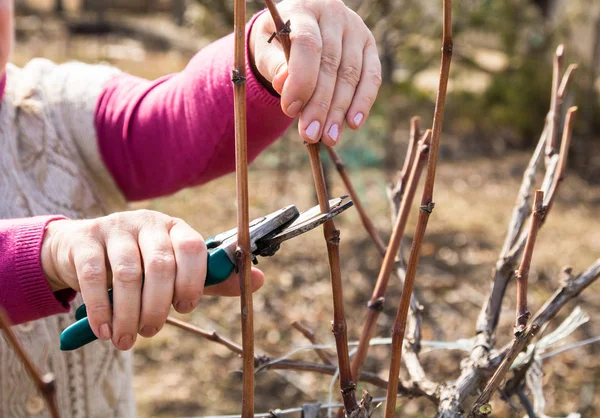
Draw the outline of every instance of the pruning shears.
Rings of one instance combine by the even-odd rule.
[[[263,217],[250,221],[250,239],[252,259],[254,265],[258,263],[257,256],[265,257],[274,255],[278,250],[282,242],[298,236],[315,228],[333,218],[353,205],[353,201],[346,196],[329,200],[330,212],[322,213],[318,205],[300,214],[295,205],[290,205]],[[206,242],[208,250],[207,273],[205,286],[217,285],[227,279],[236,268],[237,227],[209,238]],[[89,324],[85,303],[76,310],[75,317],[77,321],[65,329],[60,335],[60,350],[67,351],[77,349],[97,339]],[[112,306],[112,288],[109,292],[109,298]]]

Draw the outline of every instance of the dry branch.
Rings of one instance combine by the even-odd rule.
[[[538,324],[534,322],[531,326],[524,331],[517,331],[513,342],[509,350],[501,364],[494,374],[484,390],[475,403],[471,411],[470,416],[481,417],[487,417],[492,411],[491,407],[488,402],[506,374],[513,362],[519,354],[537,334],[540,328]]]
[[[352,376],[358,375],[368,353],[369,347],[369,342],[373,335],[378,317],[383,308],[384,300],[392,270],[396,262],[396,258],[405,229],[418,183],[429,153],[431,135],[431,131],[427,131],[419,145],[419,149],[416,156],[416,163],[412,165],[412,170],[407,184],[408,186],[401,203],[401,207],[389,242],[388,249],[389,249],[384,258],[373,294],[368,305],[367,315],[362,330],[357,351],[353,359],[352,366]]]
[[[346,414],[350,416],[358,409],[355,393],[356,386],[352,380],[348,347],[347,330],[344,311],[342,282],[339,249],[340,233],[335,227],[333,220],[329,220],[322,225],[327,247],[332,288],[334,318],[332,329],[336,342],[340,380],[340,387]],[[311,167],[320,208],[322,213],[330,212],[329,199],[320,156],[320,143],[307,144]],[[289,57],[291,45],[289,34],[291,30],[290,21],[284,23],[273,0],[264,0],[275,23],[277,32],[274,34],[282,45],[287,61]]]
[[[16,353],[44,399],[51,418],[59,418],[60,416],[56,399],[56,387],[54,375],[51,373],[47,373],[42,376],[40,372],[35,365],[23,347],[21,343],[11,328],[11,324],[9,319],[3,308],[0,305],[0,328],[4,333],[6,339]]]
[[[526,330],[527,321],[530,314],[527,308],[527,282],[534,248],[536,241],[538,231],[541,225],[545,209],[543,205],[544,197],[543,191],[537,190],[535,194],[528,237],[521,263],[519,269],[516,273],[517,283],[517,307],[515,331],[515,338],[507,354],[482,393],[475,403],[470,413],[476,417],[483,417],[488,416],[491,411],[491,407],[488,403],[491,397],[503,379],[512,363],[517,356],[535,335],[539,330],[539,325],[534,323],[530,329]]]
[[[234,59],[234,68],[232,72],[232,80],[234,91],[235,132],[236,180],[237,202],[237,231],[238,239],[236,252],[237,268],[240,278],[240,291],[242,340],[243,352],[242,356],[243,368],[242,417],[247,418],[253,417],[254,413],[254,342],[253,305],[251,285],[251,256],[249,222],[248,168],[247,145],[246,96],[246,64],[245,60],[246,42],[245,30],[246,24],[246,0],[235,0],[234,7],[234,45],[235,50]]]
[[[453,47],[452,34],[451,0],[443,0],[443,29],[442,52],[439,86],[434,115],[432,134],[432,141],[427,168],[427,172],[416,229],[410,255],[400,303],[392,332],[392,343],[388,391],[387,389],[385,416],[389,418],[394,417],[396,401],[397,384],[399,376],[402,348],[408,312],[422,244],[430,214],[434,208],[433,194],[437,161],[444,111],[448,80]],[[390,248],[388,255],[392,252]]]
[[[548,119],[548,139],[546,143],[546,161],[549,162],[549,158],[556,152],[557,146],[557,132],[559,124],[559,115],[562,102],[562,98],[559,94],[560,80],[562,71],[564,56],[564,45],[561,44],[557,47],[553,62],[553,73],[550,109],[547,117]]]
[[[382,257],[385,255],[386,249],[384,242],[368,215],[367,215],[361,200],[358,195],[347,172],[346,171],[344,163],[332,146],[326,146],[326,150],[328,151],[329,155],[345,185],[347,190],[353,201],[355,207],[359,214],[359,216],[363,225]]]
[[[489,360],[489,353],[494,343],[493,337],[499,321],[502,304],[508,283],[513,276],[516,264],[526,245],[528,234],[524,227],[530,213],[532,189],[544,146],[549,140],[549,134],[551,118],[548,117],[536,149],[525,171],[505,241],[492,275],[492,283],[490,292],[477,320],[475,347],[468,358],[463,361],[459,378],[452,385],[442,388],[437,418],[452,418],[461,411],[464,400],[483,384],[484,372],[492,362],[497,364],[497,359]],[[547,160],[546,169],[541,189],[544,191],[546,208],[543,220],[547,218],[559,183],[563,176],[568,153],[570,134],[564,135],[571,130],[570,123],[565,123],[560,153],[553,152]],[[565,95],[574,69],[572,65],[562,78],[560,85],[564,87],[561,94]]]
[[[555,177],[546,198],[545,204],[549,212],[553,204],[558,186],[564,178],[565,174],[568,157],[568,154],[571,141],[574,116],[577,110],[577,107],[571,107],[567,113],[563,129],[563,133],[557,169],[555,173]]]
[[[169,316],[166,321],[167,324],[172,325],[183,330],[202,337],[206,339],[217,343],[226,347],[233,352],[239,355],[243,355],[243,348],[237,344],[227,339],[222,337],[215,331],[208,331],[197,327],[188,323],[176,319]],[[257,362],[257,359],[254,360]]]
[[[518,332],[524,331],[528,321],[530,314],[527,308],[527,288],[529,272],[538,231],[541,225],[544,213],[544,205],[543,207],[544,194],[542,190],[537,190],[535,194],[529,232],[524,252],[520,266],[516,273],[517,289],[517,303],[516,322],[515,327]]]
[[[299,321],[293,321],[292,326],[297,330],[307,339],[314,345],[320,345],[313,331]],[[320,357],[323,362],[328,365],[334,365],[334,363],[331,359],[330,354],[324,349],[319,349],[315,349],[316,354]]]
[[[402,169],[398,173],[394,182],[388,187],[387,191],[388,197],[392,203],[392,223],[395,223],[397,217],[400,210],[401,202],[407,186],[415,159],[416,159],[418,144],[421,138],[420,118],[416,116],[411,118],[410,127],[410,135],[408,147]]]

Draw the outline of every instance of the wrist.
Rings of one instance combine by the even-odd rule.
[[[53,256],[55,247],[54,238],[56,232],[57,224],[65,220],[55,220],[47,223],[44,233],[41,250],[41,255],[40,253],[42,267],[45,277],[53,292],[69,288],[69,287],[61,281],[57,273],[56,267]]]

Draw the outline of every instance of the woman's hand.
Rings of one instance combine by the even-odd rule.
[[[171,304],[180,313],[190,313],[197,305],[203,293],[212,295],[233,296],[239,295],[239,279],[236,274],[220,284],[204,289],[207,266],[207,249],[202,236],[183,221],[154,211],[140,210],[118,213],[92,220],[57,220],[48,224],[42,247],[42,266],[53,291],[70,288],[81,291],[86,304],[90,326],[97,337],[103,340],[111,340],[118,349],[127,350],[132,347],[138,333],[145,337],[152,337],[164,326]],[[264,275],[258,270],[252,269],[252,291],[259,289],[263,285]],[[113,309],[109,304],[108,290],[113,287]],[[142,270],[145,277],[142,287]]]
[[[381,83],[381,67],[374,37],[357,14],[345,6],[341,0],[285,0],[277,5],[284,22],[291,19],[291,49],[289,65],[286,64],[281,44],[275,40],[271,44],[267,42],[276,29],[269,13],[264,13],[255,20],[249,39],[250,55],[255,67],[281,96],[282,109],[290,118],[300,115],[299,131],[304,140],[310,143],[318,142],[322,138],[324,143],[333,146],[339,141],[344,121],[353,129],[358,129],[366,120]]]

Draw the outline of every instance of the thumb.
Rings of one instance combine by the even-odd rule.
[[[240,278],[238,273],[231,275],[227,280],[217,285],[206,287],[203,294],[217,296],[229,296],[231,297],[240,296]],[[252,294],[263,286],[265,277],[263,272],[256,268],[252,267],[250,281]]]

